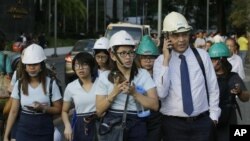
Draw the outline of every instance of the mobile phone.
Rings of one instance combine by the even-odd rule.
[[[169,38],[169,33],[165,33],[164,36],[165,40],[166,38],[169,43],[168,46],[169,52],[173,51],[172,50],[173,45],[172,44],[171,40]]]
[[[29,105],[25,105],[23,106],[31,110],[34,110],[34,107]]]
[[[234,86],[234,89],[240,88],[240,84],[238,83],[237,82]]]

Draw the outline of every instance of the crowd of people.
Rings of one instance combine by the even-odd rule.
[[[64,125],[64,135],[67,140],[72,141],[166,141],[229,141],[229,125],[238,123],[236,113],[241,111],[235,99],[245,102],[249,100],[250,94],[243,81],[245,74],[242,59],[236,54],[241,53],[244,58],[246,50],[244,36],[240,37],[237,42],[233,37],[225,39],[218,35],[205,40],[201,30],[197,32],[197,38],[193,44],[190,40],[190,33],[192,28],[182,14],[175,12],[170,12],[163,21],[163,37],[159,40],[147,35],[143,36],[138,46],[130,34],[123,30],[117,32],[108,39],[102,36],[97,40],[93,48],[93,55],[85,52],[78,53],[72,60],[72,68],[78,77],[66,86],[65,91],[61,93],[58,84],[47,74],[45,62],[46,58],[42,46],[34,43],[29,44],[22,52],[19,67],[21,72],[19,77],[12,77],[13,80],[9,89],[12,101],[3,140],[8,141],[12,140],[23,141],[35,140],[40,141],[55,141],[55,128],[53,124],[53,117],[60,114]],[[237,43],[242,47],[238,52]],[[72,119],[69,117],[73,110]]]

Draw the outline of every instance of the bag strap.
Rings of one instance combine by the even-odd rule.
[[[242,121],[243,117],[242,119],[242,114],[240,108],[240,107],[236,99],[235,100],[235,95],[234,97],[234,103],[238,112],[239,116],[241,119]],[[230,72],[229,77],[228,83],[230,83],[232,80],[233,82],[232,77],[236,75],[238,73],[232,72]]]
[[[6,69],[6,66],[7,54],[3,54],[3,73],[6,74],[7,73]]]
[[[52,101],[52,94],[53,96],[52,92],[53,82],[54,81],[53,78],[50,78],[49,89],[49,98],[51,106],[52,106],[53,102]]]
[[[21,101],[21,84],[19,79],[18,81],[18,95]]]
[[[121,125],[124,130],[126,127],[127,110],[128,100],[129,102],[128,98],[129,100],[129,94],[127,94],[125,103],[123,115],[122,120],[122,124]],[[131,70],[130,75],[129,82],[132,83],[133,75],[134,77],[134,72],[132,71]]]
[[[22,109],[21,102],[21,86],[20,79],[16,81],[18,81],[18,95],[20,100],[20,104],[19,107],[20,105],[19,109],[19,113]]]
[[[237,101],[235,100],[236,109],[237,109],[239,116],[241,119],[242,120],[243,119],[242,116],[241,112],[240,107]]]
[[[49,85],[49,96],[50,104],[52,105],[53,104],[52,99],[52,94],[53,96],[52,92],[53,82],[54,81],[51,77]],[[21,84],[19,79],[18,82],[19,80],[18,85],[18,95],[21,100],[21,92],[20,94],[21,88]]]
[[[122,119],[122,124],[121,124],[123,129],[127,128],[126,127],[126,123],[127,111],[128,100],[129,102],[128,98],[129,100],[129,96],[127,93],[125,104],[124,111]]]
[[[205,85],[207,95],[208,103],[209,105],[209,94],[208,89],[206,76],[205,69],[203,62],[200,55],[195,47],[191,46],[191,48],[197,60],[202,71],[203,77],[204,75]]]

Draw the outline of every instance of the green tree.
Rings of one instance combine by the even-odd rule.
[[[230,15],[229,19],[232,23],[233,26],[239,29],[248,29],[249,32],[250,30],[250,7],[249,0],[231,0],[233,1],[232,6],[232,13]]]
[[[58,2],[58,9],[59,9],[61,14],[63,15],[62,20],[63,18],[63,32],[67,31],[66,30],[66,26],[67,24],[66,22],[68,18],[69,20],[70,21],[75,21],[75,28],[77,33],[78,27],[78,22],[81,21],[85,20],[86,16],[86,8],[82,0],[61,0],[59,1]],[[84,24],[79,24],[82,25]]]

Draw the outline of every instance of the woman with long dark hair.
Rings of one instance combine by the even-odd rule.
[[[6,129],[4,137],[4,141],[9,141],[9,137],[11,129],[17,118],[18,114],[20,115],[16,131],[16,140],[19,141],[53,141],[54,128],[53,121],[53,115],[61,113],[61,96],[60,91],[56,82],[50,79],[47,75],[45,63],[46,57],[43,50],[38,44],[32,44],[26,48],[23,55],[22,62],[24,66],[22,70],[22,76],[15,84],[11,95],[12,99],[11,111],[8,118],[7,123]]]
[[[239,106],[236,100],[236,97],[238,97],[240,101],[245,102],[249,100],[250,94],[247,90],[243,81],[238,74],[239,73],[232,72],[232,66],[227,59],[230,55],[230,52],[227,46],[223,43],[214,43],[209,50],[209,54],[213,64],[216,74],[219,87],[220,91],[220,100],[219,105],[221,109],[221,115],[220,115],[217,127],[217,141],[225,141],[229,140],[230,133],[229,129],[229,125],[233,124],[237,124],[237,116],[236,112],[238,111],[240,116],[241,116],[241,112],[240,111]]]
[[[156,92],[155,84],[150,75],[146,70],[137,68],[137,67],[134,61],[135,53],[135,43],[132,37],[126,31],[122,30],[113,35],[110,39],[109,48],[110,46],[110,56],[113,62],[113,66],[110,71],[108,71],[101,73],[96,91],[96,110],[98,115],[102,117],[105,113],[102,123],[100,127],[113,126],[111,130],[105,133],[103,131],[104,127],[99,129],[101,135],[99,140],[104,141],[118,140],[116,132],[116,127],[122,124],[122,120],[125,112],[126,118],[126,133],[123,134],[124,139],[131,141],[145,141],[147,133],[146,124],[144,118],[138,116],[137,113],[138,108],[137,105],[141,105],[145,108],[154,110],[154,111],[158,110],[158,100]]]

